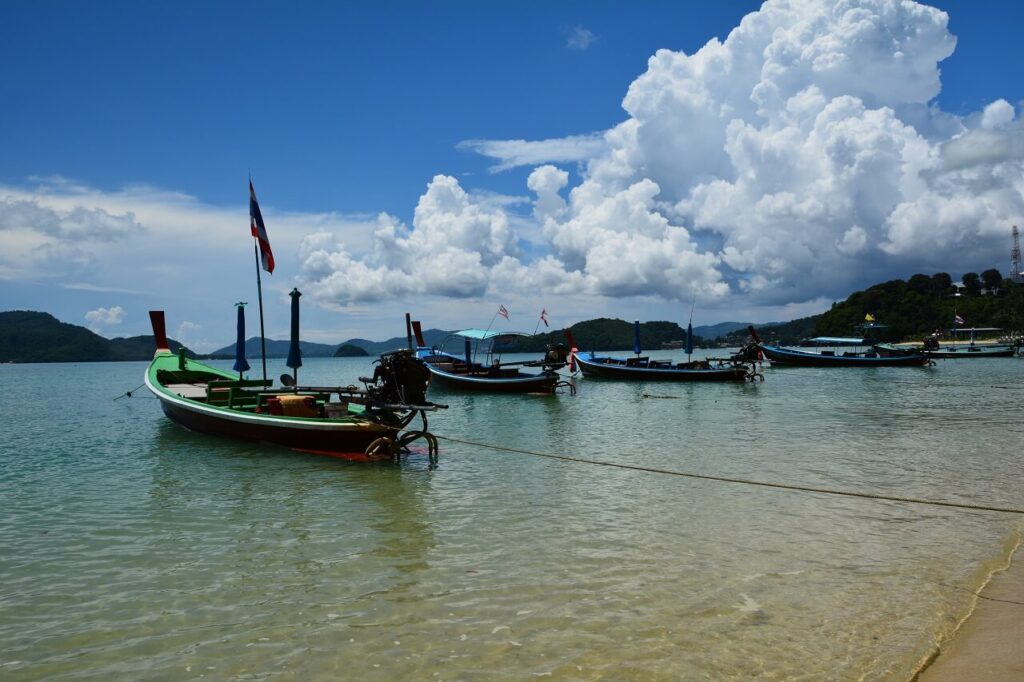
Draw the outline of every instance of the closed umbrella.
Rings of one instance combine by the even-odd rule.
[[[299,300],[301,293],[296,288],[290,293],[291,301],[291,322],[290,345],[286,365],[293,369],[293,380],[297,386],[297,369],[302,366],[301,353],[299,342]]]
[[[236,304],[237,310],[237,327],[236,350],[235,361],[233,367],[235,371],[239,372],[239,379],[242,380],[242,373],[250,370],[250,366],[245,356],[245,321],[244,310],[245,302],[240,302]]]

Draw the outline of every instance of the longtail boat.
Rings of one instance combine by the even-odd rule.
[[[611,379],[689,382],[690,381],[744,381],[762,377],[753,370],[753,366],[738,360],[728,359],[709,359],[675,363],[670,360],[656,360],[645,357],[636,357],[620,358],[605,356],[598,356],[592,353],[576,352],[573,357],[584,376]]]
[[[159,400],[164,414],[177,424],[199,433],[276,444],[304,452],[356,460],[396,459],[414,439],[424,438],[431,460],[437,456],[437,439],[427,431],[426,412],[445,407],[425,400],[430,373],[407,349],[382,355],[372,378],[361,378],[365,388],[298,386],[289,375],[282,375],[282,386],[274,388],[271,381],[242,378],[241,373],[213,367],[186,356],[183,348],[176,354],[169,350],[163,311],[150,311],[156,346],[155,354],[145,374],[145,384]],[[407,429],[417,414],[422,417],[422,429]]]
[[[891,367],[926,366],[935,364],[923,353],[911,350],[887,356],[878,353],[864,337],[816,337],[806,340],[806,344],[816,347],[818,350],[806,350],[763,343],[753,326],[748,326],[748,330],[758,350],[775,366],[852,367]],[[870,315],[866,324],[859,325],[866,335],[874,330],[884,329],[885,325],[876,323]]]
[[[773,365],[788,366],[839,367],[885,367],[908,366],[925,366],[931,364],[929,357],[921,352],[909,351],[904,354],[885,356],[873,351],[841,351],[824,349],[817,351],[811,351],[764,344],[760,344],[759,348]],[[817,339],[825,344],[831,341],[822,337]]]
[[[578,367],[584,376],[610,379],[652,381],[671,381],[675,382],[763,380],[763,376],[756,371],[757,356],[744,349],[730,358],[709,358],[676,362],[666,359],[652,359],[642,354],[639,321],[634,321],[634,357],[599,356],[593,352],[579,352],[570,330],[565,331],[572,352],[570,368]],[[693,351],[693,341],[692,324],[689,324],[683,348],[690,356]]]
[[[417,358],[424,362],[431,375],[433,384],[454,390],[505,393],[529,393],[554,394],[559,387],[568,387],[573,394],[575,389],[558,374],[558,370],[565,366],[569,351],[560,344],[552,347],[538,360],[502,362],[498,349],[529,333],[468,329],[455,332],[446,337],[439,346],[427,346],[423,340],[420,321],[407,321],[410,346],[413,333],[416,340],[415,353]],[[536,368],[539,372],[527,372],[523,368]],[[452,346],[462,346],[457,352]]]
[[[984,328],[951,329],[952,341],[944,343],[940,341],[937,334],[930,335],[919,344],[889,344],[883,343],[875,344],[873,348],[883,355],[896,355],[910,351],[922,352],[934,359],[954,359],[1012,357],[1018,352],[1017,343],[1001,341],[977,341],[977,334],[991,334],[1004,331],[1000,328],[986,327]],[[958,334],[969,334],[969,341],[958,342],[956,338]]]

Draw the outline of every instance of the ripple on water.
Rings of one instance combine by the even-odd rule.
[[[416,457],[400,465],[361,466],[187,433],[166,421],[154,399],[111,400],[139,383],[144,362],[101,365],[4,366],[0,410],[16,426],[2,447],[0,473],[0,638],[5,644],[0,664],[4,679],[260,677],[277,674],[358,679],[516,679],[549,675],[559,679],[906,678],[970,607],[976,590],[1024,532],[1024,523],[1004,515],[781,491],[555,461],[443,442],[437,469]],[[733,386],[651,386],[581,380],[577,397],[445,396],[453,408],[430,419],[439,435],[646,467],[900,495],[1024,506],[1019,486],[1020,408],[991,397],[1022,364],[1011,360],[908,371],[833,372],[770,369],[765,384]],[[348,382],[366,371],[359,360],[308,360],[309,380]],[[77,397],[57,412],[43,413],[32,405],[71,384]],[[644,399],[645,392],[675,399]]]

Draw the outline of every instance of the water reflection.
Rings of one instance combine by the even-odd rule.
[[[405,459],[402,463],[355,463],[292,452],[278,447],[247,444],[190,433],[169,423],[158,426],[149,455],[153,462],[150,492],[152,521],[157,526],[176,520],[178,527],[190,530],[190,543],[209,546],[229,537],[238,552],[228,552],[226,570],[238,569],[266,579],[286,569],[294,573],[288,581],[305,580],[313,585],[322,578],[322,569],[360,563],[360,573],[368,562],[396,575],[412,573],[428,565],[427,555],[435,543],[422,499],[430,490],[430,471],[425,457]]]

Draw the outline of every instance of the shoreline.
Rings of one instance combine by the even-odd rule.
[[[912,678],[912,682],[955,682],[968,679],[985,680],[989,682],[1011,682],[1024,679],[1024,622],[1024,555],[1020,555],[1022,544],[1018,544],[1011,554],[1006,567],[993,573],[979,593],[974,607],[961,622],[950,638],[941,643],[935,653]]]

